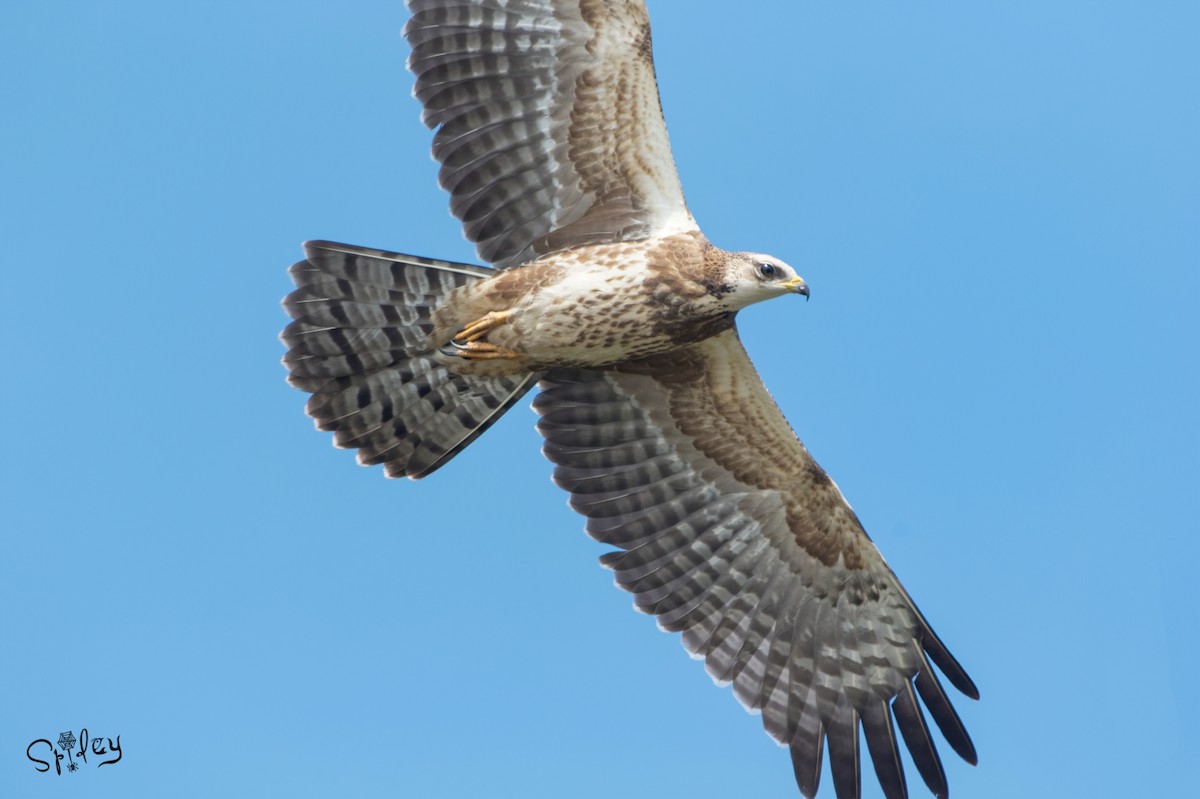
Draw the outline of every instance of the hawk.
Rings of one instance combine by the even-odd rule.
[[[648,18],[643,0],[409,0],[409,64],[452,211],[489,268],[319,241],[305,244],[306,259],[291,268],[296,288],[283,302],[293,320],[283,332],[290,384],[311,393],[306,410],[340,447],[357,449],[361,464],[382,464],[388,476],[424,477],[444,465],[532,389],[546,456],[592,537],[616,548],[601,561],[662,629],[681,633],[684,646],[750,710],[760,712],[767,734],[789,749],[798,788],[810,798],[818,789],[825,746],[837,797],[860,796],[860,730],[885,796],[907,796],[897,728],[925,785],[938,797],[949,791],[926,711],[954,752],[975,764],[976,751],[932,666],[971,699],[979,693],[882,558],[834,482],[812,458],[770,397],[739,340],[734,318],[741,307],[778,296],[809,293],[791,266],[768,255],[720,250],[704,237],[685,204],[659,103]]]

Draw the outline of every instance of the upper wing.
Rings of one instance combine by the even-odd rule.
[[[432,155],[441,163],[439,183],[451,193],[451,208],[483,260],[502,268],[581,244],[620,241],[697,229],[683,199],[661,110],[653,64],[649,23],[643,0],[407,0],[413,15],[404,32],[413,50],[408,63],[417,78],[414,93],[424,106],[423,121],[436,130]]]
[[[952,748],[974,764],[975,749],[930,666],[931,659],[959,690],[976,699],[976,688],[927,623],[869,539],[835,484],[806,452],[765,389],[733,330],[687,348],[620,367],[620,371],[555,370],[544,379],[535,406],[557,483],[571,492],[571,506],[587,516],[590,536],[621,548],[602,559],[643,611],[657,615],[661,628],[683,632],[683,643],[718,682],[732,682],[735,694],[748,709],[761,710],[767,733],[790,748],[798,784],[807,797],[816,794],[825,739],[838,797],[859,796],[859,725],[887,797],[907,796],[893,725],[893,715],[925,783],[938,796],[946,795],[946,777],[917,700],[920,696]]]

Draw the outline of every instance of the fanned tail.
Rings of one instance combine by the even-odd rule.
[[[357,448],[361,465],[383,464],[389,477],[407,476],[416,479],[432,473],[478,437],[536,383],[541,374],[487,377],[457,375],[438,362],[426,339],[433,327],[431,315],[446,295],[455,288],[493,274],[491,269],[322,241],[305,243],[306,258],[289,270],[297,287],[282,303],[293,320],[280,336],[289,349],[283,360],[290,384],[313,394],[305,408],[321,430],[334,431],[336,447]]]

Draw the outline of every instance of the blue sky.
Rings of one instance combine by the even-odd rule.
[[[0,227],[4,240],[2,517],[4,555],[0,562],[0,796],[621,796],[796,797],[786,753],[616,588],[549,474],[529,410],[520,406],[451,465],[421,483],[388,481],[314,431],[278,363],[287,269],[305,238],[325,238],[458,260],[473,260],[440,192],[404,64],[402,3],[45,2],[0,10]],[[956,797],[1186,795],[1197,756],[1196,609],[1200,204],[1198,6],[1182,2],[831,3],[651,1],[659,75],[676,157],[692,212],[718,246],[770,252],[794,264],[812,287],[811,303],[772,301],[742,313],[740,329],[764,379],[810,450],[834,476],[895,570],[982,690],[982,701],[956,703],[981,753],[976,769],[943,754]],[[29,741],[81,729],[122,739],[122,763],[60,776],[36,773],[24,754]]]

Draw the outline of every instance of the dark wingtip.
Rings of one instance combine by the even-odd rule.
[[[915,680],[915,687],[948,743],[961,758],[972,765],[977,765],[977,755],[975,747],[960,718],[947,697],[930,665],[926,659]]]
[[[794,776],[800,793],[807,799],[815,799],[820,783],[820,773],[821,761],[819,757],[815,764],[811,763],[806,755],[793,746],[789,750],[791,756]]]

